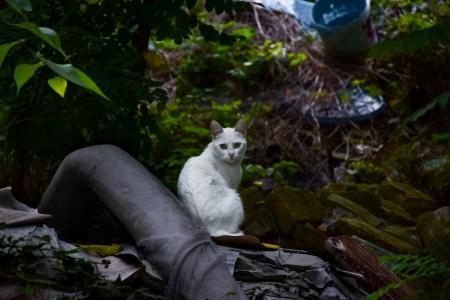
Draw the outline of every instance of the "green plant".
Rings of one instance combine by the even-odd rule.
[[[450,294],[450,267],[446,264],[438,260],[431,256],[407,255],[391,255],[380,257],[381,261],[393,265],[392,271],[402,279],[402,283],[394,283],[390,284],[365,298],[365,300],[371,300],[378,299],[393,289],[400,287],[403,284],[408,284],[421,279],[435,280],[439,284],[433,285],[432,289],[428,289],[425,285],[418,293],[419,299],[447,299]]]
[[[136,157],[143,160],[149,157],[152,147],[148,134],[158,132],[158,116],[168,98],[162,86],[163,82],[144,78],[145,64],[142,55],[147,49],[150,38],[157,40],[169,39],[179,44],[197,29],[206,40],[230,44],[238,38],[219,31],[205,21],[197,17],[197,12],[204,9],[193,0],[97,1],[75,1],[9,0],[0,2],[0,88],[2,92],[0,108],[0,186],[12,185],[17,195],[24,199],[37,201],[57,163],[72,150],[89,144],[110,143],[120,146]],[[208,0],[206,8],[217,13],[224,11],[233,17],[237,10],[250,9],[250,4],[239,1],[217,0]],[[156,103],[158,110],[148,109]]]
[[[68,250],[67,251],[56,248],[51,244],[51,237],[47,235],[41,236],[33,236],[32,240],[24,240],[24,238],[14,238],[10,236],[0,236],[0,260],[1,266],[0,273],[0,277],[21,282],[23,284],[25,293],[32,294],[35,288],[47,288],[69,293],[75,293],[80,297],[84,297],[88,296],[91,299],[134,299],[138,297],[140,291],[124,285],[119,278],[114,282],[108,281],[98,275],[95,271],[94,265],[88,261],[77,257],[78,249]]]
[[[438,106],[443,110],[445,110],[448,106],[450,94],[450,91],[448,91],[443,93],[431,100],[428,104],[421,108],[416,111],[404,120],[403,123],[406,124],[410,122],[414,122],[431,110],[435,107]]]
[[[202,88],[206,94],[215,91],[224,96],[234,97],[238,94],[240,98],[250,96],[249,90],[253,94],[258,90],[262,90],[269,79],[272,85],[275,77],[280,77],[285,71],[296,67],[308,58],[305,52],[296,53],[287,51],[281,41],[264,40],[261,44],[255,43],[254,39],[255,33],[253,29],[247,26],[237,27],[236,22],[232,21],[222,25],[232,34],[243,37],[231,46],[211,43],[205,43],[203,37],[194,37],[190,42],[196,45],[191,50],[184,53],[178,73],[179,87],[177,91],[182,96],[189,94],[193,87]]]
[[[383,9],[396,9],[402,12],[398,18],[390,17],[386,19],[387,24],[385,29],[389,38],[375,45],[371,50],[370,54],[374,57],[388,57],[397,54],[410,54],[418,50],[426,48],[435,47],[441,44],[448,44],[450,37],[450,12],[448,9],[448,4],[443,1],[427,1],[425,6],[424,0],[417,0],[411,1],[402,0],[398,1],[379,1],[373,4],[375,7],[379,7]]]
[[[436,142],[445,142],[447,146],[447,149],[450,153],[450,132],[446,132],[442,133],[436,133],[432,134],[432,140]]]
[[[300,170],[299,164],[293,161],[281,160],[280,162],[274,163],[271,167],[265,168],[258,164],[249,164],[244,167],[243,180],[244,184],[250,182],[257,180],[268,178],[272,179],[276,182],[282,184],[287,184],[291,178],[297,174]]]
[[[348,166],[349,171],[350,169],[350,174],[347,180],[351,182],[355,181],[365,183],[371,183],[380,182],[385,178],[383,168],[376,165],[369,161],[364,161],[359,161],[351,162]]]

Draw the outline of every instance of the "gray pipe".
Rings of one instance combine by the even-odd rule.
[[[98,207],[99,199],[115,215],[133,237],[138,246],[142,247],[145,258],[158,267],[163,276],[167,278],[166,295],[174,299],[247,299],[243,291],[227,269],[224,257],[219,254],[205,229],[190,218],[182,203],[143,166],[120,148],[110,145],[100,145],[80,149],[71,153],[63,160],[45,193],[38,208],[39,212],[51,214],[54,218],[47,224],[57,229],[61,237],[72,239],[87,229],[86,224],[93,207]]]

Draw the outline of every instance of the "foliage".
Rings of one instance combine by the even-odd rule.
[[[404,54],[408,54],[423,48],[433,46],[440,43],[447,42],[450,38],[450,17],[448,17],[434,25],[431,25],[427,22],[423,22],[417,27],[421,28],[390,40],[385,41],[374,46],[371,50],[370,55],[373,56],[389,56],[400,53]],[[418,18],[412,15],[407,15],[402,18],[402,20],[408,19],[413,20],[417,20]]]
[[[417,50],[432,46],[437,46],[437,44],[448,43],[450,36],[450,12],[448,9],[448,4],[443,1],[429,1],[426,3],[420,0],[409,1],[403,0],[393,2],[384,0],[378,1],[373,5],[382,9],[393,9],[402,12],[398,18],[388,18],[387,21],[386,31],[389,39],[375,45],[371,50],[371,56],[378,57],[382,56],[387,57],[398,53],[409,54]]]
[[[182,95],[194,87],[206,89],[212,89],[221,94],[229,96],[239,93],[243,96],[247,96],[250,90],[254,96],[255,91],[262,90],[267,83],[273,84],[274,78],[281,78],[285,71],[295,68],[308,58],[306,53],[301,52],[297,53],[286,50],[284,44],[280,41],[265,40],[261,43],[257,43],[253,40],[256,34],[253,29],[247,26],[236,27],[236,22],[233,21],[223,24],[223,28],[231,30],[231,34],[243,37],[232,45],[226,45],[206,43],[202,37],[193,38],[190,42],[193,51],[185,51],[184,56],[177,75],[180,83],[179,91]]]
[[[427,105],[416,111],[404,120],[403,123],[406,124],[410,122],[414,122],[416,121],[422,116],[432,109],[437,105],[443,110],[447,108],[449,102],[450,92],[445,92],[431,100]]]
[[[448,126],[448,100],[450,88],[448,78],[450,70],[448,66],[450,62],[449,58],[450,32],[450,11],[448,7],[448,1],[433,0],[429,1],[416,0],[412,1],[402,0],[393,2],[382,0],[372,4],[384,11],[385,15],[381,32],[385,34],[387,39],[375,45],[371,51],[371,56],[381,69],[387,68],[389,73],[402,75],[390,77],[383,85],[384,95],[390,95],[390,99],[394,98],[393,105],[397,107],[397,112],[405,114],[400,126],[408,125],[417,128],[426,121],[433,119],[434,124],[431,134],[445,131]],[[438,107],[442,110],[434,109]]]
[[[33,236],[34,242],[25,241],[24,238],[14,238],[10,236],[0,236],[0,260],[1,264],[0,277],[16,280],[21,282],[29,293],[33,293],[34,288],[44,288],[55,289],[69,293],[75,293],[80,297],[84,297],[88,296],[92,299],[135,299],[138,295],[138,291],[135,291],[130,287],[125,286],[120,279],[114,282],[108,281],[96,274],[95,269],[93,264],[83,259],[75,257],[79,250],[77,249],[67,251],[58,249],[52,246],[50,236],[45,235],[41,236]],[[46,269],[45,264],[51,264],[51,269]]]
[[[282,160],[278,162],[267,168],[265,168],[258,164],[249,164],[245,166],[242,180],[244,184],[251,182],[255,180],[265,179],[269,178],[280,184],[288,184],[290,180],[294,176],[298,174],[300,170],[300,166],[295,161]]]
[[[111,1],[77,1],[7,0],[8,5],[0,5],[0,87],[2,94],[0,105],[0,169],[0,185],[13,185],[15,191],[21,198],[30,198],[27,184],[35,178],[47,178],[58,161],[71,150],[91,144],[110,143],[120,146],[136,157],[142,159],[148,158],[152,147],[148,134],[158,132],[157,117],[168,99],[167,94],[161,87],[163,83],[144,78],[145,63],[140,54],[146,51],[149,39],[171,39],[179,44],[195,31],[200,31],[206,40],[230,44],[238,38],[219,31],[196,16],[203,8],[195,0]],[[221,6],[228,15],[233,16],[238,9],[248,9],[250,4],[225,0],[210,0],[207,4],[218,12]],[[160,110],[152,111],[148,109],[153,102]],[[34,190],[36,197],[42,192]]]
[[[385,176],[383,168],[376,165],[370,161],[363,160],[361,161],[357,161],[349,163],[348,167],[349,175],[347,175],[346,181],[350,182],[367,183],[379,183],[384,180]]]
[[[392,264],[392,271],[402,279],[402,283],[392,283],[365,298],[367,300],[371,300],[378,299],[389,292],[391,290],[399,287],[403,284],[409,284],[420,279],[430,279],[436,281],[431,290],[426,289],[418,292],[419,299],[447,299],[450,294],[450,267],[446,264],[438,260],[431,256],[407,255],[390,255],[388,256],[383,256],[380,258],[382,262]]]

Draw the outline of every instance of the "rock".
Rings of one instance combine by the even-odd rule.
[[[434,211],[426,213],[417,218],[417,227],[421,241],[424,246],[430,253],[432,255],[443,260],[450,262],[450,207],[443,207]]]
[[[346,217],[342,217],[337,220],[335,225],[336,229],[339,233],[352,235],[353,234],[357,235],[372,242],[396,253],[405,254],[414,253],[418,253],[419,251],[416,247],[388,233],[378,229],[360,220],[355,219]]]
[[[344,191],[346,192],[336,193],[339,195],[350,200],[355,203],[363,207],[367,210],[379,217],[383,216],[383,210],[381,206],[381,200],[376,193],[368,191]]]
[[[329,194],[329,193],[333,193],[347,191],[348,189],[348,185],[344,183],[339,183],[333,182],[331,183],[330,183],[321,189],[320,192],[326,193],[326,196],[330,195]]]
[[[324,289],[320,295],[319,299],[322,300],[345,300],[349,298],[345,296],[336,288],[334,287],[326,287],[328,288]]]
[[[432,198],[426,194],[406,184],[398,182],[392,181],[388,181],[388,182],[380,186],[378,192],[381,198],[391,201],[403,207],[412,217],[416,217],[425,212],[434,209],[436,205],[436,201]]]
[[[299,271],[303,271],[308,269],[326,266],[329,265],[319,257],[307,254],[300,254],[294,253],[285,261],[283,265],[288,268],[294,270]]]
[[[419,239],[417,233],[416,227],[411,227],[391,226],[385,226],[382,230],[402,240],[403,241],[408,243],[419,249],[421,248],[421,244]]]
[[[357,183],[336,183],[332,182],[334,183],[330,183],[321,189],[321,192],[334,193],[344,192],[357,191],[363,191],[376,192],[378,187],[378,185],[377,184]]]
[[[425,161],[422,163],[418,169],[421,174],[426,185],[431,187],[438,191],[449,190],[450,188],[450,155],[448,155]]]
[[[257,187],[251,187],[249,188],[242,189],[238,192],[240,192],[241,199],[243,204],[245,215],[252,215],[256,210],[258,205],[262,204],[264,201],[264,196],[263,191]]]
[[[320,224],[325,214],[325,209],[320,202],[314,193],[288,187],[284,187],[282,188],[277,188],[272,191],[266,201],[266,205],[274,214],[275,219],[282,234],[287,236],[291,236],[297,224],[309,222],[313,224]]]
[[[397,224],[404,225],[410,225],[415,224],[415,221],[408,212],[399,205],[391,201],[382,199],[384,200],[381,200],[381,205],[383,212],[383,217],[387,220]]]
[[[314,269],[308,270],[303,273],[304,279],[306,281],[315,287],[319,289],[323,289],[328,283],[332,281],[332,279],[328,272],[323,268],[316,268]]]
[[[324,243],[328,236],[322,231],[316,228],[309,223],[305,224],[298,224],[294,232],[294,236],[296,245],[295,245],[297,249],[307,250],[309,252],[315,255],[322,256],[325,252]]]
[[[373,226],[377,226],[381,224],[382,220],[371,213],[363,207],[337,194],[330,194],[325,201],[327,205],[334,207],[338,206],[347,210],[357,216],[361,218],[366,222]]]
[[[244,232],[247,234],[252,235],[263,238],[266,237],[271,238],[269,237],[277,236],[277,230],[275,220],[272,214],[268,209],[264,208],[260,208],[253,213],[249,218],[250,220],[245,223],[249,224],[245,227]]]

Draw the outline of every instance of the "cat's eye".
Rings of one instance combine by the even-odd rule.
[[[240,148],[241,144],[242,143],[234,143],[233,147],[236,148],[234,149]]]
[[[223,150],[227,149],[227,144],[220,144],[219,147]]]

